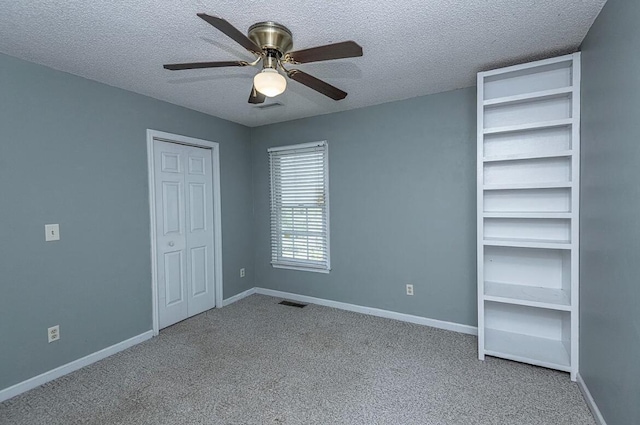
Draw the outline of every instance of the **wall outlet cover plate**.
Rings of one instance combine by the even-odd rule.
[[[56,241],[60,240],[60,237],[59,224],[45,224],[45,241]]]

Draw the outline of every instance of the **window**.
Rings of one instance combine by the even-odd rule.
[[[330,268],[329,243],[329,204],[328,181],[328,146],[326,142],[316,142],[269,149],[271,196],[271,234],[272,266],[277,267],[299,269],[311,271],[328,272]]]

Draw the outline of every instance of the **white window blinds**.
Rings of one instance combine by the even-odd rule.
[[[329,244],[329,204],[328,181],[328,146],[326,142],[317,142],[269,149],[271,196],[271,238],[272,264],[276,267],[295,268],[314,271],[328,271],[330,267]]]

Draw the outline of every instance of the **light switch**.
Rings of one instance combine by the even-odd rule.
[[[59,224],[46,224],[45,227],[45,241],[56,241],[60,240]]]

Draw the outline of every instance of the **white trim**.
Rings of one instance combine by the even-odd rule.
[[[579,352],[580,324],[580,279],[579,275],[580,271],[580,200],[581,174],[580,170],[581,144],[581,52],[573,53],[574,62],[573,67],[572,84],[574,89],[572,97],[572,115],[574,122],[572,129],[572,149],[574,153],[571,159],[572,175],[572,183],[575,187],[571,191],[572,218],[571,223],[571,235],[573,247],[571,255],[576,257],[571,260],[571,288],[572,314],[575,320],[571,320],[571,380],[576,381],[579,369],[580,356]]]
[[[578,386],[584,397],[586,403],[590,410],[593,415],[597,425],[607,425],[589,390],[581,375],[578,372],[577,377],[577,382]]]
[[[152,338],[154,332],[150,330],[141,334],[93,353],[81,358],[36,376],[14,385],[0,391],[0,402],[2,402],[60,377],[82,368],[112,355]]]
[[[320,143],[326,146],[326,153],[324,158],[325,162],[324,166],[325,168],[324,172],[325,182],[325,193],[326,215],[326,249],[327,257],[326,270],[329,271],[331,270],[331,245],[330,236],[331,232],[330,217],[331,216],[330,211],[331,202],[330,201],[330,192],[329,175],[330,171],[329,164],[329,150],[327,140]]]
[[[564,62],[569,62],[573,60],[575,54],[569,54],[563,56],[531,62],[515,65],[508,67],[491,70],[478,73],[478,77],[488,77],[496,75],[502,74],[524,70],[531,68],[539,67]]]
[[[326,141],[321,141],[304,143],[291,145],[287,145],[268,148],[266,152],[274,152],[286,150],[292,150],[294,151],[298,149],[303,149],[315,147],[322,147],[326,145],[328,141],[324,140]]]
[[[294,270],[303,271],[322,273],[328,274],[332,270],[328,269],[322,269],[310,267],[299,266],[289,265],[285,263],[271,263],[272,267],[274,268]]]
[[[223,294],[223,272],[222,241],[221,185],[220,172],[220,156],[219,145],[215,142],[215,148],[212,148],[213,174],[214,208],[214,272],[215,284],[214,282],[215,302],[215,306],[222,306]]]
[[[478,317],[477,321],[478,325],[477,331],[478,339],[478,360],[485,361],[485,339],[484,302],[483,298],[484,294],[484,219],[483,215],[484,209],[484,116],[484,77],[480,72],[477,76],[477,168],[476,194],[477,204],[477,238],[476,242],[477,252],[477,307]]]
[[[219,143],[148,129],[147,134],[147,149],[148,169],[150,225],[152,288],[152,311],[153,333],[155,337],[159,332],[157,300],[158,294],[157,285],[156,226],[155,195],[154,184],[155,180],[154,167],[154,140],[169,142],[211,149],[213,170],[212,177],[214,228],[214,304],[217,308],[222,306],[223,294],[222,249],[221,203],[220,186],[220,166]]]
[[[477,328],[472,326],[422,317],[413,315],[395,312],[381,309],[362,306],[308,296],[257,287],[254,293],[279,298],[283,298],[295,301],[319,305],[380,317],[406,322],[473,335],[477,335]]]
[[[223,307],[225,307],[251,295],[252,295],[256,292],[256,288],[251,288],[224,300],[223,299],[222,306]]]
[[[148,179],[149,208],[150,216],[150,236],[151,262],[152,308],[152,331],[154,336],[158,335],[159,331],[157,299],[158,299],[157,288],[157,245],[156,234],[155,193],[155,179],[153,143],[153,136],[151,130],[147,130],[147,157]]]

